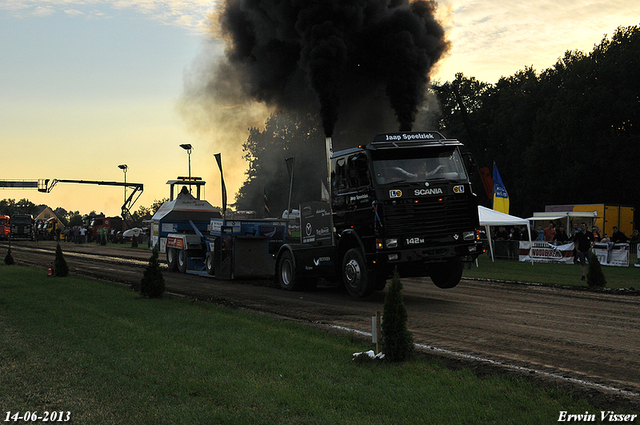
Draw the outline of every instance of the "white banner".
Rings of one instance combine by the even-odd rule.
[[[595,243],[593,250],[597,256],[600,263],[604,265],[623,267],[629,267],[630,255],[630,245],[626,243],[612,244],[614,243]]]
[[[574,243],[565,244],[556,246],[548,242],[540,241],[529,242],[527,241],[519,241],[519,261],[524,262],[559,263],[570,264],[574,264]],[[599,261],[602,265],[624,267],[629,267],[630,257],[629,244],[596,243],[592,250],[593,254],[597,255]]]
[[[574,243],[572,243],[561,245],[554,245],[548,242],[542,241],[535,241],[531,242],[527,241],[519,241],[519,261],[524,262],[560,263],[569,264],[574,264]]]

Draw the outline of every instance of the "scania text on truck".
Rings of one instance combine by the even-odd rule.
[[[459,283],[463,268],[463,257],[472,262],[482,250],[477,234],[479,223],[476,197],[471,188],[459,141],[445,138],[437,132],[381,133],[368,144],[334,153],[330,161],[331,204],[313,203],[301,207],[301,242],[284,244],[278,253],[276,275],[281,288],[296,289],[313,283],[315,279],[322,278],[342,282],[350,294],[356,297],[363,297],[384,288],[386,280],[396,268],[401,276],[428,276],[439,288],[452,288]],[[326,151],[331,151],[329,138]]]

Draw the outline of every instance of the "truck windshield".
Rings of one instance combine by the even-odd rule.
[[[372,153],[374,173],[378,184],[385,184],[403,182],[423,182],[429,180],[448,180],[458,181],[468,179],[459,151],[455,148],[445,148],[447,149],[400,150],[393,152],[393,159],[383,151]]]

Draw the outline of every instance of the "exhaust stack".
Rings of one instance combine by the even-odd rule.
[[[335,234],[333,224],[333,211],[331,199],[331,193],[332,189],[331,180],[331,158],[333,154],[332,136],[327,136],[325,140],[326,144],[326,150],[327,172],[327,186],[329,207],[330,211],[331,223],[331,242],[332,246],[335,246]]]
[[[327,190],[331,195],[331,158],[333,154],[332,140],[332,136],[327,136],[325,141],[326,143],[326,151],[327,173]]]

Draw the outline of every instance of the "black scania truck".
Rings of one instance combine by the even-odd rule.
[[[293,290],[316,284],[318,277],[344,284],[350,295],[360,298],[384,288],[386,279],[397,269],[401,277],[414,276],[428,276],[439,288],[452,288],[459,283],[463,268],[463,258],[472,261],[482,250],[477,235],[479,221],[476,197],[470,185],[469,176],[461,150],[463,146],[459,141],[445,138],[438,132],[379,133],[369,144],[333,153],[331,147],[331,139],[327,137],[328,170],[330,174],[330,202],[313,202],[300,207],[301,239],[293,243],[286,243],[281,246],[276,257],[276,278],[283,289]]]

